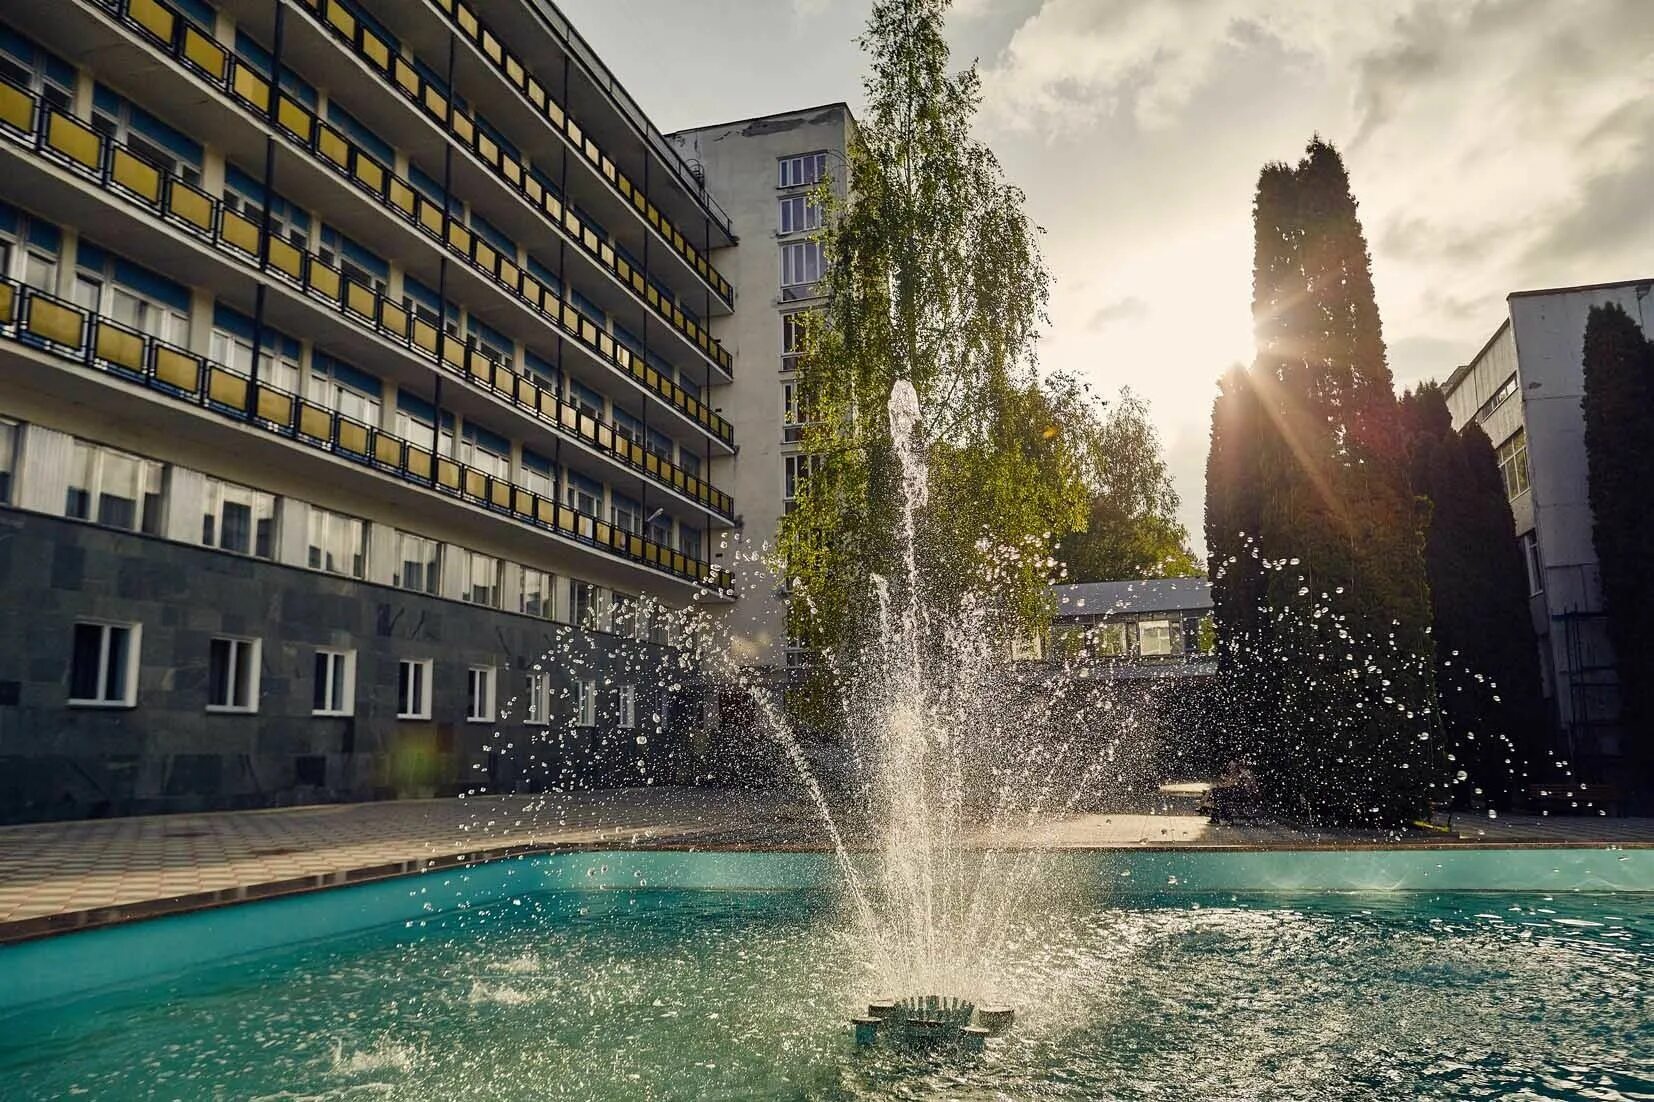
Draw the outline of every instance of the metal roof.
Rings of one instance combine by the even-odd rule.
[[[1212,609],[1210,583],[1205,577],[1185,577],[1051,585],[1051,592],[1056,602],[1056,617],[1103,616],[1165,612],[1206,612]]]

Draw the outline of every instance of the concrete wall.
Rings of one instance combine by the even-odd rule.
[[[0,605],[17,613],[0,619],[0,822],[452,793],[477,788],[498,791],[535,790],[551,777],[564,786],[675,780],[682,735],[699,715],[698,689],[669,694],[656,673],[667,654],[653,645],[156,538],[0,507]],[[73,623],[81,617],[143,624],[135,708],[85,708],[67,704]],[[262,639],[260,692],[254,715],[206,711],[209,642],[216,633]],[[354,716],[312,716],[315,648],[354,649],[356,656]],[[397,720],[398,661],[433,659],[431,720]],[[549,728],[524,725],[526,670],[542,660],[552,674],[554,705]],[[497,667],[496,722],[467,722],[467,670],[475,664]],[[569,688],[578,677],[600,682],[597,727],[575,729]],[[618,684],[636,685],[637,730],[618,730]],[[528,768],[531,754],[549,763],[549,771]],[[651,717],[659,713],[669,732],[656,735]]]
[[[793,377],[781,372],[782,314],[821,303],[819,299],[781,302],[781,244],[778,203],[783,194],[799,194],[799,189],[778,190],[778,160],[784,156],[828,150],[828,170],[842,195],[845,182],[845,149],[855,122],[842,104],[680,132],[669,136],[691,161],[703,165],[708,186],[731,216],[742,246],[716,254],[715,261],[738,289],[740,299],[735,315],[712,321],[712,332],[736,355],[739,368],[733,385],[724,392],[723,415],[732,422],[741,451],[735,459],[715,461],[712,480],[734,496],[742,522],[740,560],[720,563],[733,571],[742,596],[728,616],[746,662],[779,666],[784,661],[785,605],[774,593],[782,581],[754,557],[772,547],[783,510],[784,457],[799,452],[799,445],[782,443],[782,382]],[[809,234],[791,234],[785,241],[806,240]]]

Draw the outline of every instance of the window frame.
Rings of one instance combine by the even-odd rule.
[[[408,592],[429,596],[440,596],[442,575],[445,567],[445,556],[443,542],[397,528],[397,561],[393,569],[392,587]],[[429,574],[424,587],[414,587],[406,584],[405,569],[413,561],[406,557],[406,541],[414,541],[434,548],[434,557],[417,562],[422,571]]]
[[[597,726],[597,700],[598,694],[597,681],[593,679],[576,680],[576,707],[575,726],[579,728],[592,728]]]
[[[617,728],[624,730],[631,730],[636,729],[636,684],[626,683],[618,686],[617,691]]]
[[[238,483],[207,475],[204,480],[201,504],[203,525],[201,546],[250,558],[275,561],[280,538],[277,531],[278,513],[276,505],[277,495]],[[224,508],[226,504],[226,489],[251,495],[249,541],[247,551],[224,545]],[[260,507],[267,507],[267,539],[262,552],[260,548]],[[213,524],[212,539],[207,537],[206,522],[210,519]]]
[[[324,699],[323,707],[316,706],[316,691],[312,696],[312,715],[323,717],[347,717],[355,714],[356,650],[351,649],[319,647],[313,652],[319,666],[324,658],[328,670],[327,691],[322,691],[323,683],[320,670],[313,667],[317,690],[322,692]],[[341,699],[332,701],[332,706],[328,708],[326,698],[330,697],[336,669]]]
[[[549,671],[543,670],[529,671],[526,706],[524,710],[524,723],[529,726],[544,727],[551,725],[551,676]]]
[[[68,678],[67,706],[81,708],[136,708],[142,634],[142,622],[115,621],[92,618],[75,618],[72,628],[91,627],[100,629],[99,655],[96,681],[100,697],[74,697],[75,671],[75,651],[72,634]],[[114,628],[127,631],[127,638],[121,697],[115,698],[101,695],[108,686],[110,643]]]
[[[467,708],[466,723],[493,723],[497,715],[497,667],[490,665],[473,665],[467,668]],[[482,688],[482,694],[479,698],[479,682]],[[483,705],[479,713],[479,699]]]
[[[262,661],[262,639],[257,637],[214,634],[209,639],[207,701],[205,711],[216,714],[257,714],[261,687]],[[225,674],[225,687],[229,694],[228,704],[214,699],[215,684],[214,669],[215,650],[220,643],[228,644],[229,667]],[[246,703],[235,703],[243,675],[245,680]]]
[[[432,711],[434,659],[403,658],[398,660],[398,690],[396,719],[407,721],[429,721],[432,717]],[[410,670],[414,675],[410,681],[409,674]],[[413,699],[416,692],[419,699]]]

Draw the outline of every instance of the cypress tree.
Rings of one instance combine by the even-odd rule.
[[[1649,631],[1654,620],[1654,509],[1650,508],[1650,486],[1654,484],[1654,345],[1645,339],[1636,322],[1616,303],[1590,309],[1584,339],[1584,431],[1594,538],[1621,692],[1623,729],[1636,741],[1631,750],[1640,760],[1645,785],[1654,777],[1654,638]]]
[[[1402,424],[1414,492],[1431,504],[1424,548],[1436,652],[1436,684],[1442,722],[1460,766],[1496,808],[1507,808],[1523,777],[1524,765],[1541,757],[1545,707],[1541,694],[1537,644],[1529,608],[1526,570],[1514,533],[1514,522],[1491,442],[1477,423],[1455,433],[1442,390],[1432,382],[1402,397]]]

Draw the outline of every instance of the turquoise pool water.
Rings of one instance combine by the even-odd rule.
[[[1019,930],[1008,984],[1019,1007],[1018,1027],[975,1060],[854,1051],[844,1019],[867,995],[835,901],[822,890],[664,890],[639,887],[535,890],[411,921],[397,920],[84,996],[49,1000],[0,1017],[0,1098],[543,1099],[1645,1099],[1654,1098],[1654,896],[1627,894],[1177,894],[1105,899],[1086,889],[1050,901]]]

